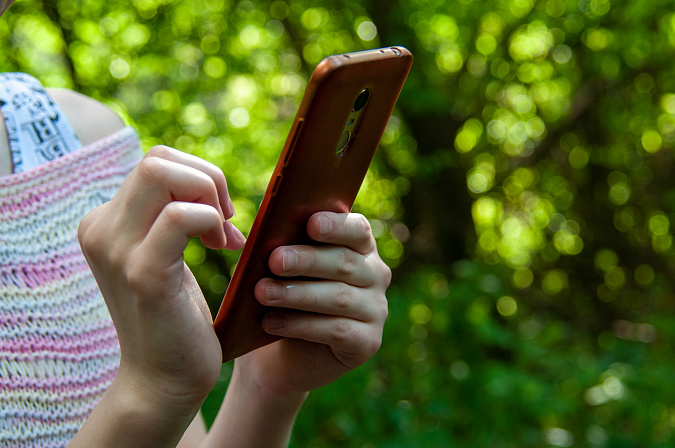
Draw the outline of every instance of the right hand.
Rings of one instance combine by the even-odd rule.
[[[83,252],[99,285],[117,331],[121,349],[120,369],[114,382],[130,387],[141,398],[161,407],[175,405],[197,409],[217,380],[221,369],[222,358],[220,344],[213,330],[210,312],[196,281],[184,263],[183,252],[190,237],[200,237],[205,245],[214,249],[240,249],[246,239],[228,220],[234,212],[223,173],[215,166],[198,158],[167,147],[154,147],[149,152],[128,177],[112,200],[94,209],[81,222],[78,235]]]

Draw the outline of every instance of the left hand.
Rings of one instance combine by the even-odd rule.
[[[391,280],[391,271],[379,256],[369,223],[363,215],[321,212],[313,215],[307,223],[308,236],[323,245],[313,246],[289,246],[276,248],[269,258],[269,267],[274,274],[288,279],[283,281],[266,278],[259,281],[255,289],[255,297],[261,304],[287,310],[270,312],[263,320],[263,328],[269,333],[286,338],[252,352],[238,359],[234,365],[240,374],[253,382],[266,395],[277,398],[302,394],[332,382],[350,370],[366,362],[380,348],[384,323],[389,312],[385,292]],[[295,280],[297,276],[310,277],[317,280]]]

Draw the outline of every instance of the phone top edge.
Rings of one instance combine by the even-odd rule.
[[[364,61],[371,61],[375,56],[379,59],[410,59],[412,62],[412,53],[406,48],[402,46],[392,46],[373,49],[365,50],[328,56],[318,63],[311,77],[321,78],[336,69],[344,65],[358,63]]]
[[[326,59],[330,59],[335,58],[342,63],[346,61],[354,62],[358,62],[362,60],[371,60],[375,57],[383,58],[405,58],[412,57],[411,52],[406,48],[402,46],[391,46],[379,48],[347,53],[328,56]]]

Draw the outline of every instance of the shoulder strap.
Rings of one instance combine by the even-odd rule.
[[[29,75],[21,73],[5,73],[0,75],[0,110],[5,121],[14,173],[24,172],[76,150],[82,146],[76,135],[60,109],[46,92],[38,80]]]

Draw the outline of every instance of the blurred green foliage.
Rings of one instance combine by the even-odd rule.
[[[672,172],[675,135],[675,14],[670,1],[522,0],[281,1],[174,0],[19,0],[0,21],[0,70],[32,72],[48,86],[70,87],[109,104],[139,130],[145,148],[164,143],[208,159],[224,169],[237,210],[236,225],[248,231],[313,66],[325,55],[387,45],[405,45],[417,59],[355,208],[370,217],[382,256],[394,269],[395,279],[389,293],[391,312],[382,349],[373,360],[336,383],[311,395],[295,427],[294,446],[409,447],[413,446],[492,447],[672,447],[675,427],[673,282],[675,189]],[[215,253],[192,241],[185,255],[215,310],[227,284],[238,254]],[[221,383],[203,410],[212,419],[232,367],[226,364]]]

